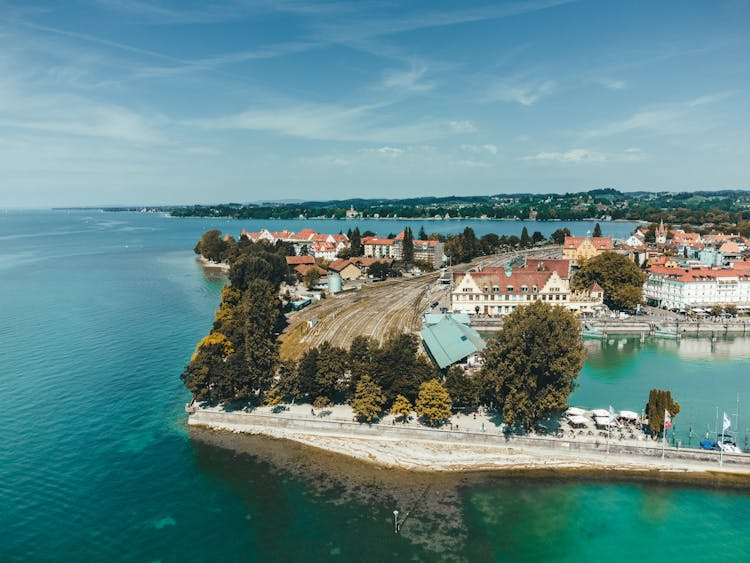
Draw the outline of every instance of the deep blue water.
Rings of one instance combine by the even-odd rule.
[[[745,492],[580,481],[411,475],[346,462],[281,442],[186,431],[183,405],[189,396],[178,378],[195,345],[210,327],[223,281],[206,278],[190,250],[205,229],[220,228],[233,233],[271,223],[197,219],[179,220],[156,215],[32,211],[0,213],[0,489],[0,560],[100,561],[255,560],[259,561],[550,560],[749,560],[750,544],[747,532],[750,498]],[[582,403],[615,403],[618,409],[632,406],[652,381],[678,386],[681,373],[697,382],[679,389],[696,413],[735,396],[733,386],[747,374],[747,356],[716,357],[700,351],[695,358],[651,349],[638,351],[614,346],[588,362],[575,397]],[[472,222],[478,235],[490,231],[518,234],[520,222]],[[392,533],[392,508],[415,509],[401,536]],[[310,222],[311,227],[331,231],[348,228],[347,222]],[[380,235],[400,225],[378,220]],[[546,234],[563,223],[533,224]],[[465,224],[451,221],[438,226],[456,232]],[[591,226],[575,224],[574,234],[584,234]],[[604,233],[615,235],[614,224],[604,224]],[[622,394],[622,407],[612,396]],[[302,227],[287,221],[290,230]]]

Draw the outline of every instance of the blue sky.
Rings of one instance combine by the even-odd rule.
[[[294,198],[304,199],[574,191],[597,188],[680,190],[750,187],[750,1],[617,1],[419,2],[361,1],[309,2],[304,0],[232,1],[91,0],[47,2],[0,2],[0,207],[74,205],[201,203]]]

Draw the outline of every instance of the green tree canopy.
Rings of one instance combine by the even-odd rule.
[[[600,224],[597,222],[595,225],[592,236],[595,237],[602,237],[602,230]]]
[[[459,366],[452,366],[447,372],[445,380],[445,386],[452,399],[452,405],[453,409],[463,408],[468,409],[476,404],[476,389],[471,379],[469,378],[464,369]]]
[[[385,402],[385,397],[380,386],[373,382],[369,376],[364,375],[357,384],[351,403],[352,408],[358,419],[370,422],[379,417]]]
[[[649,428],[653,436],[661,434],[664,430],[665,412],[668,412],[672,420],[680,413],[680,405],[672,399],[671,391],[667,390],[651,389],[646,407]]]
[[[528,428],[545,417],[567,407],[567,398],[572,391],[584,360],[584,351],[580,333],[580,325],[573,313],[562,307],[554,307],[541,301],[535,301],[530,305],[518,308],[505,319],[502,331],[489,342],[483,353],[484,363],[480,377],[480,389],[494,391],[492,399],[501,408],[506,424]]]
[[[413,236],[412,231],[410,227],[406,227],[404,230],[404,236],[402,244],[402,258],[405,263],[409,263],[413,262],[414,254],[414,249]]]
[[[571,231],[567,228],[562,228],[554,231],[550,237],[550,238],[554,243],[559,245],[563,244],[566,236],[571,236]]]
[[[228,250],[231,245],[222,238],[220,230],[210,230],[203,234],[200,240],[194,248],[194,252],[201,255],[208,260],[216,262],[220,262],[226,259]]]
[[[320,274],[315,266],[308,268],[303,277],[303,281],[308,289],[311,290],[319,283],[320,279]]]
[[[604,291],[604,303],[612,309],[633,309],[642,301],[643,287],[646,277],[636,264],[625,256],[612,252],[605,252],[584,262],[574,279],[574,288],[578,290],[585,290],[594,283],[598,283]]]

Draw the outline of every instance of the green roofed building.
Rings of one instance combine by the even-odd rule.
[[[473,356],[485,348],[486,344],[477,331],[448,315],[444,315],[439,320],[435,319],[436,315],[431,315],[431,324],[427,324],[421,331],[422,340],[426,351],[441,370],[445,369],[454,364]]]

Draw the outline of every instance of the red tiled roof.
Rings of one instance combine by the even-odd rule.
[[[479,288],[482,293],[511,294],[517,294],[521,293],[521,287],[526,285],[531,295],[533,286],[537,286],[539,292],[549,280],[553,273],[552,271],[546,271],[534,272],[522,270],[512,270],[510,276],[507,276],[503,270],[493,268],[492,271],[485,270],[481,272],[459,273],[454,273],[454,283],[459,283],[466,275],[470,276]],[[497,292],[493,291],[493,286],[499,287]],[[510,286],[514,287],[512,291],[507,290]]]
[[[567,259],[534,259],[530,258],[526,260],[526,264],[523,270],[530,271],[556,271],[559,276],[564,279],[570,278],[571,260]]]
[[[354,263],[359,266],[366,267],[370,267],[372,264],[380,262],[390,264],[393,262],[393,259],[387,258],[365,257],[358,257],[349,259]]]
[[[374,236],[376,237],[366,237],[361,240],[361,244],[366,245],[394,245],[394,239],[382,238]]]
[[[750,273],[740,269],[712,269],[703,267],[689,268],[671,268],[664,266],[653,266],[647,270],[652,275],[668,276],[682,282],[706,282],[715,280],[716,278],[739,277],[746,280],[750,278]]]
[[[329,264],[328,269],[338,272],[344,270],[347,266],[351,265],[357,267],[355,263],[353,263],[351,259],[338,259],[333,261]]]
[[[315,264],[314,256],[287,256],[286,261],[288,265],[312,264]]]
[[[594,246],[599,250],[610,250],[613,246],[613,239],[610,237],[578,237],[569,236],[564,238],[564,249],[577,249],[588,238],[589,238]]]

